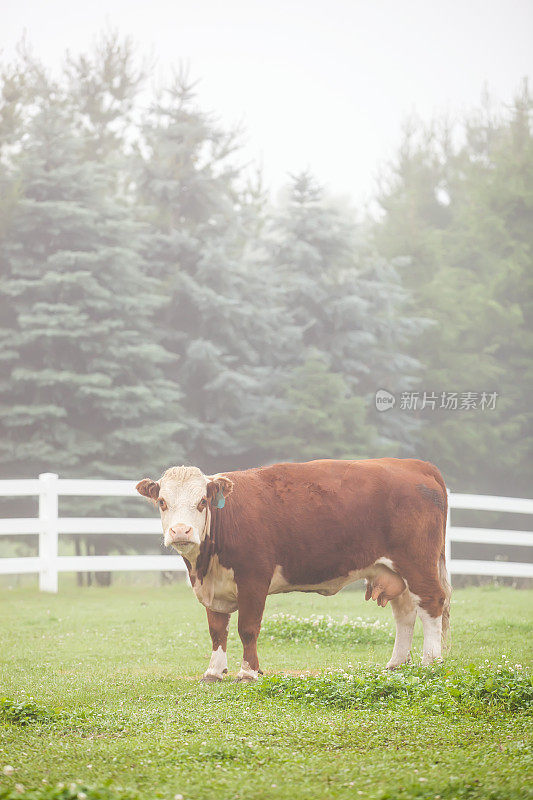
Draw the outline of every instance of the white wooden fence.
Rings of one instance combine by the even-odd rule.
[[[79,480],[59,479],[56,473],[43,473],[38,479],[0,480],[0,496],[39,496],[39,517],[0,519],[0,535],[39,534],[39,555],[35,557],[16,557],[0,558],[0,574],[39,573],[39,586],[42,591],[58,592],[58,572],[154,570],[161,571],[185,571],[185,566],[181,558],[158,555],[58,556],[58,534],[162,534],[159,518],[132,518],[58,517],[58,496],[136,496],[135,482],[120,480]],[[450,559],[450,542],[464,542],[486,544],[533,546],[533,532],[494,529],[455,527],[448,520],[447,561],[450,575],[462,574],[533,578],[533,564],[508,561],[482,561]],[[527,514],[533,514],[533,500],[513,498],[450,493],[449,498],[450,509],[460,509]]]

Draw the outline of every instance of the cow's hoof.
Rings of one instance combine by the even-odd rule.
[[[200,680],[200,683],[206,683],[204,684],[221,682],[223,678],[219,675],[213,674],[204,674]]]
[[[390,670],[394,670],[411,663],[411,657],[409,657],[405,660],[401,661],[396,661],[391,660],[387,663],[386,668],[386,669]]]
[[[257,677],[252,674],[246,673],[239,673],[234,680],[235,683],[241,682],[245,682],[252,683],[257,681]]]
[[[423,657],[421,662],[423,667],[437,666],[443,662],[442,657],[438,656],[437,657],[431,656]]]

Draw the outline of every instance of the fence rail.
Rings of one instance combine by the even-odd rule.
[[[183,559],[158,555],[58,556],[58,539],[60,534],[161,534],[160,519],[138,518],[58,517],[58,501],[60,496],[136,496],[135,482],[120,480],[82,480],[60,479],[55,473],[42,473],[38,479],[16,480],[0,480],[0,496],[39,496],[39,516],[34,518],[0,519],[0,535],[39,535],[39,555],[35,557],[16,557],[0,558],[0,575],[39,573],[39,586],[42,591],[58,592],[58,573],[77,571],[186,571]],[[450,575],[480,575],[525,578],[533,578],[533,564],[510,561],[482,561],[451,558],[451,543],[458,542],[494,545],[493,544],[533,547],[533,532],[481,528],[453,527],[449,513],[456,509],[526,514],[533,514],[533,500],[529,499],[450,493],[447,544],[447,561]]]

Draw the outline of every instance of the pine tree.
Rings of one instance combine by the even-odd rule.
[[[63,94],[51,83],[45,91],[27,92],[25,113],[19,113],[21,149],[12,151],[7,134],[2,143],[2,183],[14,201],[0,240],[0,312],[3,320],[0,336],[3,435],[0,442],[0,464],[5,476],[33,476],[40,471],[54,471],[66,476],[137,477],[141,471],[156,471],[180,454],[165,447],[182,428],[179,391],[167,375],[174,359],[154,336],[151,321],[161,303],[156,284],[141,254],[144,231],[133,219],[124,203],[117,198],[105,162],[88,161],[85,137],[75,129]],[[4,83],[3,110],[9,101]]]
[[[369,423],[379,430],[379,449],[392,454],[396,452],[413,453],[417,428],[407,416],[396,411],[377,415],[373,399],[378,388],[396,390],[401,379],[402,386],[412,386],[419,365],[407,352],[407,341],[422,328],[422,320],[406,318],[400,310],[405,298],[397,266],[373,252],[363,232],[358,230],[349,213],[330,202],[308,173],[294,177],[287,206],[276,218],[274,259],[285,280],[288,308],[294,323],[302,329],[303,359],[309,351],[321,352],[328,369],[341,376],[350,394],[365,401]]]
[[[293,370],[284,388],[285,407],[273,412],[264,425],[255,427],[251,433],[264,442],[267,456],[269,461],[304,461],[319,458],[341,458],[352,459],[378,455],[381,447],[376,428],[368,423],[368,414],[365,400],[352,394],[343,376],[329,370],[322,352],[311,351],[304,363]]]
[[[133,41],[128,37],[121,39],[116,31],[110,30],[100,34],[90,52],[75,56],[67,53],[63,67],[66,100],[73,118],[76,129],[83,132],[87,158],[92,159],[112,159],[115,163],[124,157],[127,146],[137,138],[139,119],[139,96],[144,87],[149,70],[149,62],[145,59],[139,59]]]
[[[283,313],[278,282],[269,266],[262,243],[249,236],[254,216],[236,182],[240,171],[232,164],[237,144],[236,133],[222,131],[210,117],[195,107],[193,88],[184,76],[180,76],[154,107],[145,123],[142,168],[139,180],[141,202],[151,209],[150,224],[155,228],[149,244],[152,269],[162,284],[166,304],[157,318],[165,347],[179,358],[171,376],[183,390],[187,425],[182,440],[189,460],[209,469],[249,464],[261,458],[261,448],[242,435],[258,417],[264,416],[276,403],[277,389],[291,350],[289,339],[292,333]]]
[[[463,491],[516,494],[528,492],[528,462],[531,447],[529,397],[533,384],[528,350],[531,346],[531,264],[533,260],[533,241],[530,221],[533,205],[533,166],[532,106],[526,83],[509,113],[497,115],[486,105],[451,134],[447,125],[432,125],[430,131],[411,129],[397,160],[396,168],[381,199],[385,215],[376,228],[376,244],[385,257],[407,256],[403,275],[410,292],[409,313],[430,317],[434,324],[413,344],[412,354],[426,365],[420,382],[424,389],[434,391],[497,392],[499,397],[494,411],[426,412],[423,433],[424,456],[440,464],[452,487]]]

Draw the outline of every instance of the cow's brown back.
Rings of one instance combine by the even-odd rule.
[[[225,508],[213,511],[211,553],[217,553],[223,565],[233,569],[236,575],[245,571],[267,576],[279,565],[289,583],[297,585],[322,583],[352,571],[364,569],[382,557],[405,563],[407,553],[417,553],[416,561],[428,559],[436,563],[443,548],[446,513],[446,492],[444,482],[437,468],[427,462],[417,460],[385,458],[365,461],[320,460],[304,463],[283,463],[256,469],[227,473],[235,485]]]

